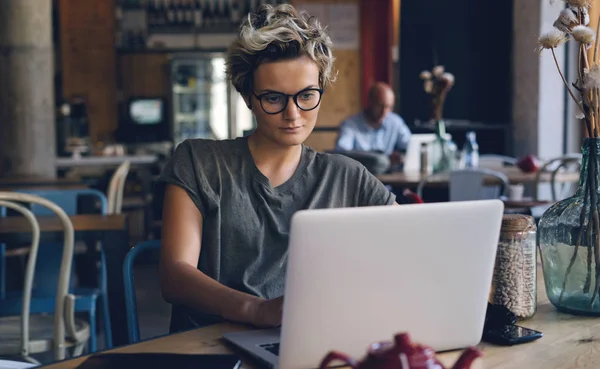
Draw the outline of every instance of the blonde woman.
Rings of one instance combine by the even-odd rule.
[[[280,326],[290,220],[293,213],[302,209],[388,205],[395,203],[395,197],[358,162],[340,155],[319,153],[303,144],[315,126],[323,94],[332,81],[333,58],[331,39],[318,22],[304,13],[300,14],[290,5],[271,6],[265,5],[247,17],[241,26],[239,36],[230,48],[227,59],[228,77],[255,116],[257,123],[257,130],[249,137],[218,141],[199,139],[185,141],[179,146],[159,179],[166,184],[164,204],[160,270],[162,294],[172,305],[171,332],[228,320],[245,323],[261,327]]]

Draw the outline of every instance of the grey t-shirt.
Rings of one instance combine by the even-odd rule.
[[[342,155],[317,152],[307,146],[303,146],[300,163],[292,177],[280,186],[273,188],[268,179],[256,166],[249,150],[247,138],[218,141],[199,139],[185,141],[179,145],[158,180],[184,188],[203,216],[203,230],[198,269],[227,287],[264,298],[274,298],[283,295],[291,216],[298,210],[307,209],[384,205],[394,204],[395,197],[384,185],[356,161]],[[221,318],[198,312],[182,306],[173,306],[171,322],[171,332],[219,322]]]

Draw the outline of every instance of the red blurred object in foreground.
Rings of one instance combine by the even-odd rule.
[[[406,189],[403,191],[403,195],[408,203],[424,203],[424,202],[421,197],[417,194],[408,189]]]
[[[359,362],[343,353],[332,351],[321,362],[320,369],[326,369],[332,361],[340,360],[354,369],[446,369],[436,358],[434,350],[427,346],[411,342],[409,335],[406,333],[401,333],[394,336],[394,342],[380,342],[372,344],[369,348],[368,354],[363,361]],[[474,347],[470,347],[465,350],[451,369],[469,369],[474,360],[483,355],[480,351]]]

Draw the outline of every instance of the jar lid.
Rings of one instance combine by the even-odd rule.
[[[519,214],[505,214],[503,216],[501,230],[503,232],[507,231],[510,232],[519,232],[536,230],[536,226],[534,218],[532,216]]]

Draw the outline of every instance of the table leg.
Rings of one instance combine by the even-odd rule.
[[[97,239],[89,235],[85,235],[82,240],[85,244],[87,248],[85,253],[74,253],[75,269],[77,274],[79,285],[80,287],[97,288],[99,281],[99,271],[97,265],[99,258],[98,253],[96,250],[96,245]]]
[[[125,301],[124,296],[123,273],[123,265],[126,254],[129,250],[128,233],[126,229],[117,231],[108,231],[102,232],[102,245],[106,258],[108,300],[110,313],[113,343],[113,347],[124,345],[128,343]]]

